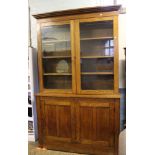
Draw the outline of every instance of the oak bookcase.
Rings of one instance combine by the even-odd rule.
[[[49,149],[81,153],[101,155],[118,155],[118,138],[120,127],[120,96],[118,86],[118,65],[119,61],[118,42],[118,19],[119,11],[121,6],[117,5],[116,6],[84,8],[80,9],[59,11],[42,14],[32,15],[37,19],[38,47],[38,55],[39,77],[40,92],[36,94],[37,106],[39,146]]]

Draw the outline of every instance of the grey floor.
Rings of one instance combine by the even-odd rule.
[[[83,154],[72,153],[64,152],[57,151],[47,150],[41,149],[36,146],[38,146],[37,142],[29,142],[28,145],[28,152],[29,154],[27,155],[85,155]]]

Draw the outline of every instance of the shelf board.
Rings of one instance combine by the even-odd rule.
[[[72,40],[44,40],[41,42],[46,44],[47,43],[53,43],[66,42],[70,42]]]
[[[84,58],[86,59],[89,58],[87,59],[92,58],[114,58],[114,56],[81,56],[81,58]]]
[[[56,59],[63,58],[71,58],[71,56],[43,56],[43,59],[53,59],[58,58]]]
[[[113,75],[115,73],[111,72],[83,72],[80,74],[85,75]]]
[[[47,76],[54,76],[61,75],[59,76],[64,75],[68,75],[66,76],[71,75],[73,74],[69,73],[45,73],[42,75]]]
[[[94,37],[90,38],[83,38],[79,39],[82,41],[89,40],[104,40],[113,39],[113,37]]]

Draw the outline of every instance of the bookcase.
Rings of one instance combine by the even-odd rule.
[[[39,77],[40,92],[36,94],[37,104],[38,127],[39,141],[39,146],[49,149],[59,150],[73,152],[104,155],[118,155],[118,138],[120,127],[120,113],[120,95],[118,89],[118,60],[119,53],[118,50],[118,18],[120,6],[116,6],[84,8],[80,9],[59,11],[43,14],[33,15],[37,19],[38,47],[38,55]]]

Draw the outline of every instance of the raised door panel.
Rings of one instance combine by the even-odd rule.
[[[45,122],[45,135],[46,143],[49,143],[53,141],[62,141],[71,142],[74,138],[74,118],[73,120],[74,114],[73,110],[74,112],[73,104],[72,102],[68,100],[58,99],[48,99],[50,100],[45,100],[45,112],[44,116]]]
[[[93,145],[100,144],[103,146],[109,146],[107,147],[114,145],[114,100],[98,100],[86,99],[82,99],[84,100],[80,100],[78,105],[77,120],[78,125],[77,128],[78,133],[79,131],[78,137],[77,137],[80,143],[87,144],[91,144]]]
[[[46,135],[57,136],[57,127],[56,112],[56,106],[49,105],[45,105],[45,114],[46,128]]]

